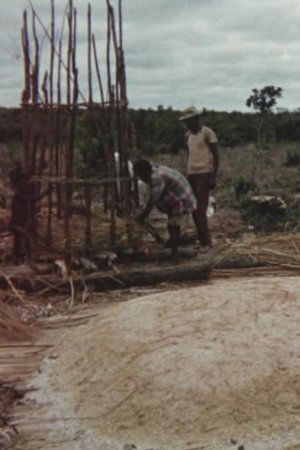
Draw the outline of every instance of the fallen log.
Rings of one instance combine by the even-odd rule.
[[[161,266],[157,268],[146,268],[143,270],[131,270],[113,274],[109,273],[97,272],[79,276],[75,275],[71,277],[59,280],[57,277],[48,277],[48,287],[39,292],[43,295],[53,292],[66,293],[70,293],[71,284],[73,289],[81,289],[91,284],[93,291],[99,291],[128,288],[136,286],[145,286],[157,284],[163,282],[169,283],[176,282],[198,280],[205,280],[209,279],[212,267],[212,258],[205,258],[203,260],[184,265]]]
[[[174,257],[172,254],[170,249],[163,249],[147,254],[143,253],[137,254],[128,254],[124,253],[119,254],[118,259],[119,262],[124,262],[128,261],[135,262],[144,262],[142,263],[151,262],[155,262],[174,261]],[[178,248],[176,258],[176,260],[183,259],[193,258],[197,257],[197,250],[193,248]]]
[[[63,278],[56,273],[54,264],[25,265],[7,268],[0,270],[0,288],[5,289],[9,288],[15,290],[20,289],[26,292],[34,292],[44,295],[50,293],[70,293],[70,288],[82,291],[87,285],[91,285],[92,289],[96,291],[154,285],[163,282],[174,282],[202,280],[207,280],[210,276],[212,269],[225,269],[262,268],[267,264],[249,255],[225,255],[213,253],[195,255],[196,251],[192,249],[180,249],[177,259],[169,262],[171,256],[169,250],[161,250],[149,255],[136,255],[134,262],[139,264],[138,269],[134,268],[127,270],[130,260],[133,266],[133,257],[124,262],[125,269],[120,267],[120,271],[103,270],[84,274],[80,271],[75,271],[69,276]],[[152,267],[144,266],[140,263],[152,263]]]
[[[113,276],[109,275],[99,276],[92,274],[87,275],[85,278],[85,283],[91,282],[96,290],[127,288],[135,286],[143,286],[152,285],[163,282],[177,282],[197,280],[207,280],[209,279],[212,267],[212,262],[209,258],[201,261],[197,260],[196,262],[184,265],[177,265],[167,266],[143,270],[130,271],[117,274]]]

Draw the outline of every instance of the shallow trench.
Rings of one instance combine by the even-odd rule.
[[[39,389],[27,396],[27,403],[32,405],[32,414],[25,427],[36,437],[30,444],[20,443],[19,448],[110,450],[122,450],[125,444],[135,444],[138,450],[153,449],[171,450],[204,449],[236,449],[242,444],[245,450],[300,450],[300,333],[299,329],[300,279],[295,277],[267,277],[229,280],[216,280],[206,285],[144,296],[126,302],[113,304],[99,310],[98,314],[85,325],[64,332],[55,348],[44,361],[40,371],[30,385]],[[21,418],[18,426],[22,428]]]

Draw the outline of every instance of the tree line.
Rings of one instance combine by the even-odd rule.
[[[131,111],[132,118],[135,125],[138,145],[145,154],[168,153],[176,153],[184,147],[184,140],[185,130],[183,126],[178,120],[181,115],[181,111],[173,110],[171,108],[165,109],[159,106],[157,110],[147,109],[142,109]],[[226,147],[231,147],[239,145],[252,143],[257,141],[257,130],[261,121],[261,112],[256,112],[252,113],[235,111],[229,112],[209,110],[204,109],[201,115],[201,118],[204,124],[212,128],[217,133],[220,145]],[[287,141],[292,142],[300,141],[300,110],[295,112],[283,111],[274,113],[270,111],[265,120],[264,127],[264,131],[266,142],[271,143]]]
[[[178,153],[184,146],[185,129],[179,121],[181,111],[159,105],[156,109],[131,109],[129,113],[135,136],[136,145],[142,154],[150,156],[161,153]],[[230,112],[209,110],[204,109],[200,117],[204,123],[216,131],[221,146],[230,147],[257,141],[257,131],[261,118],[261,112],[244,112],[234,111]],[[276,112],[269,112],[264,124],[264,131],[267,143],[271,143],[287,141],[292,142],[300,141],[300,109],[295,111],[280,110]],[[15,108],[0,108],[0,142],[9,144],[20,142],[22,137],[22,110]]]

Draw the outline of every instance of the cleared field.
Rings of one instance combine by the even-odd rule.
[[[300,443],[300,420],[299,397],[300,393],[299,318],[300,280],[295,277],[265,277],[265,278],[218,280],[206,285],[140,297],[124,303],[112,304],[100,310],[98,315],[87,324],[65,333],[49,358],[44,361],[41,372],[31,384],[39,390],[28,397],[36,404],[26,426],[43,429],[48,439],[41,448],[118,450],[131,443],[135,444],[139,450],[154,449],[172,450],[201,449],[219,450],[234,449],[243,444],[246,450],[274,450],[297,449]]]

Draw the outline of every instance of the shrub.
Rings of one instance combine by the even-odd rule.
[[[287,209],[286,205],[280,197],[270,196],[257,196],[255,197],[245,197],[241,203],[241,213],[242,217],[249,225],[253,226],[255,231],[271,232],[280,230],[287,217]]]
[[[284,163],[284,166],[288,167],[292,167],[299,166],[300,164],[300,149],[298,149],[294,148],[296,149],[291,149],[287,151],[286,155],[286,159]]]
[[[257,188],[255,183],[253,181],[246,178],[242,176],[240,176],[235,179],[234,178],[233,184],[234,192],[236,200],[239,201],[242,199],[251,192],[254,192]]]

